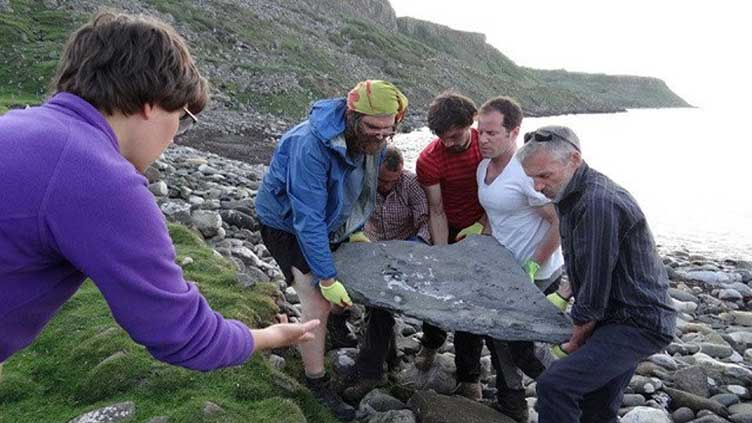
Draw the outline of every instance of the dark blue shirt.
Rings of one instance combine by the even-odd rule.
[[[662,262],[656,250],[654,240],[644,215],[634,199],[627,191],[583,162],[567,185],[557,206],[560,219],[560,232],[567,271],[573,290],[575,301],[571,315],[577,325],[596,320],[597,325],[609,323],[628,324],[671,337],[674,333],[676,312],[672,307],[668,291],[668,277]]]

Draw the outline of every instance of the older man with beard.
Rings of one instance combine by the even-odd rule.
[[[355,418],[355,410],[341,400],[331,387],[325,373],[324,360],[326,322],[332,306],[347,308],[352,304],[344,285],[338,279],[330,247],[356,237],[374,208],[382,150],[406,112],[407,99],[395,86],[386,81],[368,80],[355,85],[346,98],[325,99],[315,103],[307,120],[289,131],[283,136],[275,152],[256,199],[257,214],[262,224],[261,233],[266,246],[279,265],[288,283],[292,283],[301,301],[305,320],[319,319],[322,323],[315,332],[316,339],[300,347],[308,386],[319,400],[330,408],[338,418],[349,421]]]
[[[668,291],[668,278],[644,215],[634,199],[627,191],[602,174],[591,168],[582,159],[579,139],[571,129],[563,126],[546,126],[524,135],[525,144],[517,154],[526,174],[534,179],[535,189],[554,201],[560,221],[560,232],[566,267],[575,298],[571,314],[575,326],[570,340],[557,348],[563,359],[554,362],[537,380],[539,423],[570,423],[581,422],[604,423],[616,422],[624,391],[640,361],[668,345],[673,338],[675,327],[675,312],[671,306]]]

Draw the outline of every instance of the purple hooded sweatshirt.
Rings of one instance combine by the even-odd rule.
[[[69,93],[59,93],[41,107],[12,111],[0,117],[0,362],[31,343],[58,309],[79,289],[86,277],[90,277],[104,296],[117,323],[125,329],[133,340],[145,346],[155,358],[172,364],[203,371],[240,364],[248,359],[254,348],[254,341],[248,328],[240,322],[226,319],[212,310],[195,285],[184,280],[162,215],[147,187],[147,181],[120,153],[115,134],[101,113],[83,99]]]

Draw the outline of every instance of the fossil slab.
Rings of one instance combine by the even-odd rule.
[[[492,337],[501,340],[520,340],[562,342],[568,339],[572,328],[571,321],[546,300],[541,291],[531,283],[510,252],[491,236],[472,236],[458,243],[442,246],[431,246],[416,242],[400,241],[343,244],[334,254],[339,279],[343,281],[354,300],[371,306],[389,309],[429,322],[443,329],[451,331],[459,330]]]

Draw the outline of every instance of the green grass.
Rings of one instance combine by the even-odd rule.
[[[271,368],[260,353],[242,366],[205,373],[196,372],[158,362],[141,346],[133,342],[114,321],[104,300],[93,283],[88,281],[63,307],[33,344],[15,355],[5,363],[0,390],[0,422],[65,422],[88,411],[122,401],[134,401],[137,407],[134,422],[145,422],[156,416],[169,416],[171,422],[253,422],[257,423],[298,422],[337,422],[292,376]],[[170,231],[179,259],[188,255],[195,261],[184,268],[186,279],[195,281],[213,308],[229,318],[239,319],[252,326],[266,325],[277,310],[272,297],[276,289],[270,284],[259,284],[247,291],[236,286],[231,265],[223,259],[216,257],[197,235],[184,227],[171,224]],[[223,415],[205,416],[203,410],[207,402],[215,403],[224,409]],[[290,372],[297,376],[300,363],[294,352],[287,356]]]
[[[48,84],[54,74],[63,45],[68,36],[83,20],[75,15],[62,10],[50,10],[40,7],[39,1],[21,0],[11,0],[10,3],[13,13],[0,13],[0,76],[0,113],[7,109],[7,105],[17,103],[14,97],[22,98],[27,103],[38,103],[48,91]]]
[[[387,30],[363,16],[351,16],[334,6],[324,14],[292,0],[280,0],[275,6],[286,11],[279,14],[247,7],[231,0],[218,0],[202,4],[181,0],[139,0],[136,4],[170,17],[179,32],[185,35],[199,66],[214,86],[230,99],[229,108],[242,110],[247,108],[295,121],[303,117],[310,103],[316,99],[343,95],[357,82],[350,66],[356,60],[371,79],[387,79],[398,85],[408,95],[412,110],[424,108],[435,95],[448,89],[460,92],[480,103],[497,94],[516,97],[527,112],[547,114],[594,110],[618,110],[625,107],[654,107],[687,105],[660,81],[554,71],[541,71],[518,66],[509,58],[486,43],[482,36],[466,34],[410,18],[398,18],[398,31]],[[91,17],[89,12],[62,7],[51,9],[35,0],[9,0],[13,13],[0,13],[0,114],[10,105],[39,102],[45,96],[65,40],[74,29]],[[102,2],[112,6],[118,2]]]

